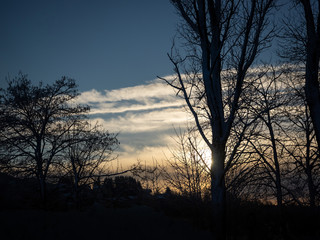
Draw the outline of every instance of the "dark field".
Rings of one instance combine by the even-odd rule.
[[[98,239],[161,239],[210,239],[210,233],[198,230],[186,221],[174,219],[166,216],[162,213],[145,206],[136,206],[128,208],[106,208],[95,203],[93,206],[83,211],[56,212],[39,210],[4,210],[0,212],[1,219],[2,239]]]
[[[18,239],[146,239],[181,239],[185,240],[192,239],[212,239],[210,230],[212,226],[211,215],[211,210],[209,202],[200,202],[177,195],[151,195],[143,189],[133,197],[130,189],[121,188],[121,194],[117,192],[112,193],[121,195],[112,198],[103,194],[103,190],[88,190],[87,195],[83,196],[79,205],[75,205],[64,191],[57,190],[57,186],[50,186],[46,206],[42,205],[39,199],[36,185],[33,180],[23,180],[1,175],[0,180],[0,219],[1,239],[13,240]],[[320,239],[320,226],[319,209],[312,209],[305,207],[285,206],[281,215],[275,206],[229,199],[227,217],[227,239],[234,240],[267,240],[272,239],[287,240],[307,240]]]

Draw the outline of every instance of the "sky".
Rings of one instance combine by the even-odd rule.
[[[106,129],[114,133],[119,133],[120,146],[119,155],[120,163],[124,166],[134,163],[138,160],[152,164],[155,159],[160,162],[170,156],[170,149],[174,150],[176,147],[174,138],[176,130],[184,129],[186,125],[191,119],[189,115],[183,110],[184,100],[177,98],[172,88],[158,80],[154,80],[147,83],[130,87],[108,90],[101,92],[94,89],[82,93],[77,101],[81,104],[89,104],[91,107],[90,117],[94,122],[98,122]]]
[[[163,76],[171,73],[172,67],[166,54],[170,49],[175,32],[178,19],[174,9],[168,0],[119,0],[115,1],[107,0],[57,0],[53,1],[45,0],[2,0],[0,4],[0,28],[1,32],[0,47],[1,56],[0,61],[0,78],[2,82],[8,76],[15,76],[20,71],[28,75],[34,81],[52,82],[64,75],[75,78],[81,91],[90,90],[94,88],[99,90],[110,89],[139,85],[154,79],[158,75]]]
[[[111,132],[119,133],[118,138],[121,144],[118,151],[119,161],[126,165],[137,160],[145,161],[162,160],[169,152],[168,148],[174,148],[174,129],[183,128],[186,122],[193,120],[183,109],[184,102],[175,96],[174,90],[159,80],[157,76],[165,77],[173,74],[173,67],[167,56],[171,48],[173,39],[175,35],[179,18],[169,0],[53,0],[0,0],[0,87],[5,87],[6,78],[14,78],[20,71],[25,74],[36,84],[40,81],[50,84],[64,75],[75,79],[81,93],[78,102],[92,106],[90,116],[93,121],[98,121],[103,127]]]
[[[157,159],[163,159],[168,153],[168,149],[174,141],[174,128],[183,127],[188,118],[182,106],[183,102],[175,96],[173,89],[158,80],[156,76],[168,76],[173,73],[171,64],[166,54],[170,51],[178,20],[178,16],[168,0],[119,0],[115,1],[107,0],[57,0],[53,1],[45,0],[1,0],[0,5],[0,29],[1,33],[0,44],[0,87],[5,87],[6,78],[16,77],[19,71],[25,74],[36,84],[40,81],[51,84],[62,76],[67,76],[75,79],[81,94],[78,102],[91,105],[90,117],[95,121],[99,121],[109,132],[119,133],[118,138],[121,144],[118,151],[120,163],[125,165],[139,160],[148,162]]]

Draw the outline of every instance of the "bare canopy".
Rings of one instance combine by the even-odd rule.
[[[198,131],[212,153],[211,176],[211,188],[214,213],[214,233],[216,239],[225,239],[226,235],[225,227],[225,166],[227,142],[239,107],[239,103],[247,72],[259,53],[269,45],[273,35],[273,29],[269,22],[268,15],[273,5],[273,0],[246,1],[242,0],[235,1],[207,0],[171,0],[182,20],[178,30],[184,41],[182,47],[187,55],[182,57],[174,47],[169,57],[174,67],[176,78],[172,80],[163,79],[171,86],[177,89],[178,94],[184,98],[188,107],[194,118]],[[227,91],[223,88],[227,85],[231,88]]]

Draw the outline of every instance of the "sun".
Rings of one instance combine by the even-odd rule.
[[[199,158],[200,157],[203,164],[207,166],[207,168],[211,169],[210,168],[212,163],[212,155],[211,151],[208,146],[204,146],[198,150],[199,154]]]

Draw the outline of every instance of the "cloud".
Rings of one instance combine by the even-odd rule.
[[[182,99],[176,96],[173,89],[160,80],[154,80],[144,85],[140,85],[132,87],[117,89],[109,91],[107,90],[100,92],[94,89],[90,91],[83,92],[77,99],[77,103],[90,105],[91,107],[90,115],[100,114],[115,113],[122,113],[132,111],[143,111],[167,108],[174,108],[183,106],[184,103]]]
[[[171,98],[174,90],[162,81],[160,80],[153,80],[143,85],[139,85],[131,87],[123,88],[112,90],[104,90],[102,93],[94,89],[90,91],[83,92],[80,96],[78,100],[81,103],[91,103],[104,101],[111,102],[126,100],[142,101],[146,99],[155,98],[159,98],[163,99],[169,97]]]
[[[111,101],[132,100],[141,101],[152,98],[159,98],[163,99],[168,97],[172,98],[171,97],[173,93],[174,92],[172,88],[171,88],[161,81],[157,80],[154,80],[145,85],[140,85],[132,87],[125,88],[114,90],[108,91],[107,89],[105,92],[106,99],[113,100]]]
[[[175,133],[174,128],[184,127],[188,119],[186,113],[180,108],[175,109],[173,108],[159,110],[142,112],[131,112],[116,117],[104,118],[93,118],[92,121],[98,121],[103,127],[111,132],[119,132],[118,140],[120,140],[119,157],[124,164],[127,165],[134,162],[138,159],[151,161],[154,157],[158,159],[164,158],[165,154],[169,154],[167,145],[168,147],[172,144]]]
[[[125,102],[127,103],[116,102],[112,103],[108,102],[102,102],[92,106],[91,108],[90,115],[98,114],[113,113],[122,113],[130,111],[141,111],[158,109],[176,107],[180,107],[182,106],[182,102],[175,99],[171,99],[174,101],[153,101],[136,103],[136,104]]]
[[[149,158],[151,161],[153,157],[164,157],[164,153],[167,152],[167,145],[171,143],[174,132],[174,128],[185,126],[186,122],[190,120],[190,116],[184,111],[184,100],[176,96],[173,88],[158,80],[154,80],[143,85],[112,90],[98,91],[94,89],[81,93],[76,102],[82,104],[87,104],[91,107],[90,116],[91,120],[95,122],[98,121],[103,127],[111,132],[119,133],[118,139],[121,143],[119,152],[121,161],[128,163],[138,159]]]
[[[164,109],[142,112],[132,112],[126,113],[116,117],[107,118],[91,118],[94,120],[99,122],[104,128],[109,129],[113,131],[118,131],[127,133],[148,132],[160,132],[168,129],[172,129],[173,126],[182,125],[186,123],[187,119],[186,114],[182,108],[167,108],[169,109]]]

